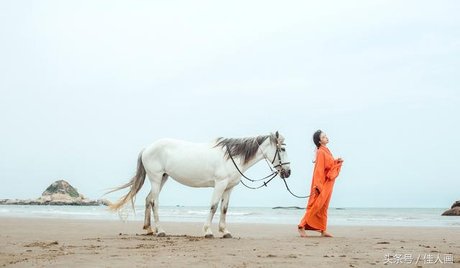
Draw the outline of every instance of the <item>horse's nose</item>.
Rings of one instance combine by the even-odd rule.
[[[285,176],[286,174],[286,178],[288,178],[290,176],[291,172],[290,168],[288,171],[287,169]]]

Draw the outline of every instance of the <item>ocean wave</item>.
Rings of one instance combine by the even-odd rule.
[[[88,216],[97,216],[101,215],[100,213],[90,212],[84,212],[78,211],[80,212],[65,211],[54,210],[50,211],[36,211],[28,212],[33,214],[52,215],[63,215]]]
[[[422,214],[418,211],[409,211],[406,209],[379,210],[378,213],[373,213],[368,209],[349,209],[345,210],[331,210],[329,217],[331,225],[364,226],[448,226],[460,228],[460,221],[456,218],[442,217],[437,210],[428,210]],[[108,212],[105,207],[77,207],[55,206],[0,206],[0,216],[4,217],[13,216],[39,218],[60,218],[83,219],[97,219],[120,220],[117,214]],[[227,214],[229,222],[250,223],[288,223],[297,222],[303,213],[296,210],[274,210],[270,208],[231,207]],[[199,207],[192,207],[162,206],[159,211],[160,218],[166,221],[180,222],[184,221],[199,222],[204,221],[209,212],[209,208],[205,206]],[[136,214],[128,207],[126,211],[126,217],[130,220],[143,221],[144,215],[145,207],[136,207]],[[220,216],[220,209],[218,209],[214,219]]]
[[[227,214],[227,215],[232,216],[243,216],[258,215],[258,213],[254,212],[233,212],[229,211]],[[209,211],[207,210],[193,211],[195,210],[190,210],[186,212],[186,214],[191,215],[197,215],[204,216],[208,215]],[[177,211],[179,212],[174,213],[177,215],[182,215],[185,213]],[[220,211],[218,211],[217,210],[216,215],[220,215]],[[168,214],[170,213],[165,213]]]

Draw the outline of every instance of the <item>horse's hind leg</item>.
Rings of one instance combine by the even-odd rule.
[[[166,174],[159,175],[155,174],[148,174],[151,182],[151,190],[148,196],[148,201],[146,198],[146,213],[144,225],[144,229],[149,230],[150,218],[150,208],[152,208],[155,226],[155,229],[154,229],[158,236],[165,236],[165,231],[161,228],[158,213],[159,201],[158,203],[159,198],[159,194],[164,184],[168,180],[168,175]]]
[[[154,233],[152,229],[151,228],[151,212],[153,208],[153,203],[152,192],[149,192],[148,196],[146,197],[145,204],[145,216],[143,229],[146,230],[147,230],[147,235],[153,235]]]
[[[153,195],[151,190],[145,200],[145,216],[143,229],[147,230],[147,235],[153,235],[153,234],[158,232],[157,228],[155,228],[155,232],[152,230],[151,225],[151,214],[154,208],[154,203],[155,199]],[[160,187],[160,193],[163,186],[167,180],[168,179],[168,175],[167,174],[163,174],[163,175]]]

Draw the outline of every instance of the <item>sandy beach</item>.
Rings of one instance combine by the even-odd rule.
[[[212,225],[216,238],[208,239],[202,238],[201,223],[180,223],[166,222],[162,224],[167,232],[167,237],[144,236],[141,222],[102,221],[90,220],[38,219],[30,218],[6,218],[0,218],[0,265],[15,267],[184,267],[375,267],[386,265],[410,265],[416,267],[435,267],[460,266],[460,233],[458,228],[392,227],[355,227],[333,226],[329,229],[336,237],[323,238],[312,232],[309,238],[299,238],[294,225],[252,224],[228,224],[234,237],[230,239],[220,238],[216,225]]]

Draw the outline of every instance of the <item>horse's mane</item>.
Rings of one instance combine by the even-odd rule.
[[[276,143],[276,137],[273,133],[269,135],[243,138],[227,138],[219,137],[216,141],[215,147],[219,146],[225,149],[225,156],[228,160],[230,157],[227,148],[228,148],[233,158],[234,157],[241,157],[245,164],[252,160],[255,156],[258,150],[259,145],[263,143],[268,137],[271,143]]]

